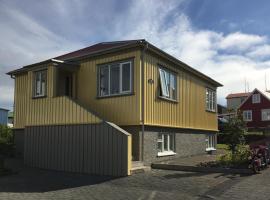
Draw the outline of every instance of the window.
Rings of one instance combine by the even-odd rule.
[[[174,151],[175,135],[171,133],[159,133],[158,138],[157,144],[158,146],[158,156],[174,155],[175,154]]]
[[[160,96],[162,97],[173,100],[176,100],[177,96],[177,78],[176,74],[170,71],[163,68],[159,68],[160,82],[160,89],[161,87]]]
[[[46,81],[47,77],[47,70],[42,70],[44,71],[38,71],[34,73],[34,97],[42,97],[46,95],[46,85],[47,79]]]
[[[215,150],[216,142],[216,135],[207,135],[206,140],[206,151]]]
[[[246,110],[244,111],[243,112],[243,120],[246,121],[252,121],[252,111],[250,110]]]
[[[270,121],[270,109],[262,109],[261,111],[262,121]]]
[[[206,110],[214,112],[216,112],[216,93],[215,91],[208,88],[206,88]]]
[[[260,94],[253,94],[252,97],[252,102],[253,104],[258,103],[260,103],[261,99],[260,98]]]
[[[99,71],[99,95],[100,97],[117,95],[131,93],[132,79],[132,72],[131,68],[132,66],[131,61],[127,62],[116,63],[105,65],[100,66]]]

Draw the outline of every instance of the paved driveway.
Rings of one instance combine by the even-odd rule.
[[[127,199],[208,199],[214,198],[221,199],[270,199],[270,170],[263,171],[263,174],[247,177],[243,177],[219,174],[207,174],[187,172],[156,170],[123,178],[113,179],[110,177],[104,177],[67,173],[33,169],[25,169],[19,173],[11,176],[0,177],[0,199],[29,200],[33,199],[37,200],[48,199],[114,199],[116,200]]]

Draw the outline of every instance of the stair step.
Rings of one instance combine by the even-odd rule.
[[[144,165],[143,162],[139,161],[132,161],[132,168],[141,167],[145,166]]]
[[[147,171],[150,171],[151,169],[151,167],[149,166],[144,166],[143,162],[137,161],[133,161],[132,164],[131,174],[143,173]]]

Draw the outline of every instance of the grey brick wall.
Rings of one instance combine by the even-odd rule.
[[[151,131],[149,130],[145,131],[143,143],[144,143],[144,152],[143,156],[145,165],[146,164],[151,164],[152,162],[168,160],[180,157],[188,157],[186,156],[205,154],[206,152],[206,141],[205,141],[208,134],[216,134],[212,132],[206,133],[208,132],[196,131],[197,130],[191,131],[183,132],[180,130],[173,129],[169,130],[163,130],[165,129],[161,127],[159,131],[156,127],[155,130]],[[175,151],[176,155],[159,157],[157,156],[158,152],[157,146],[158,132],[172,133],[176,134],[175,135]]]

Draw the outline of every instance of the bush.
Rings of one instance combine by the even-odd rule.
[[[13,154],[14,145],[13,138],[13,134],[12,129],[6,126],[0,125],[0,156],[12,156]]]
[[[224,155],[222,155],[218,158],[217,163],[217,164],[221,166],[232,167],[247,167],[249,162],[249,157],[251,156],[251,152],[248,146],[244,145],[238,145],[233,155],[232,152],[229,152]]]
[[[247,130],[246,126],[246,122],[243,121],[243,118],[241,112],[240,112],[234,117],[229,118],[228,122],[224,127],[224,143],[228,145],[230,151],[231,150],[233,155],[235,151],[236,151],[236,149],[239,144],[243,144],[245,143],[245,139],[244,136]]]
[[[246,143],[249,144],[254,143],[254,142],[263,140],[269,138],[265,135],[261,135],[255,134],[250,133],[252,134],[244,134],[244,138]],[[224,133],[218,133],[218,135],[217,140],[219,144],[225,144],[226,138],[227,140],[226,136],[227,137]]]

